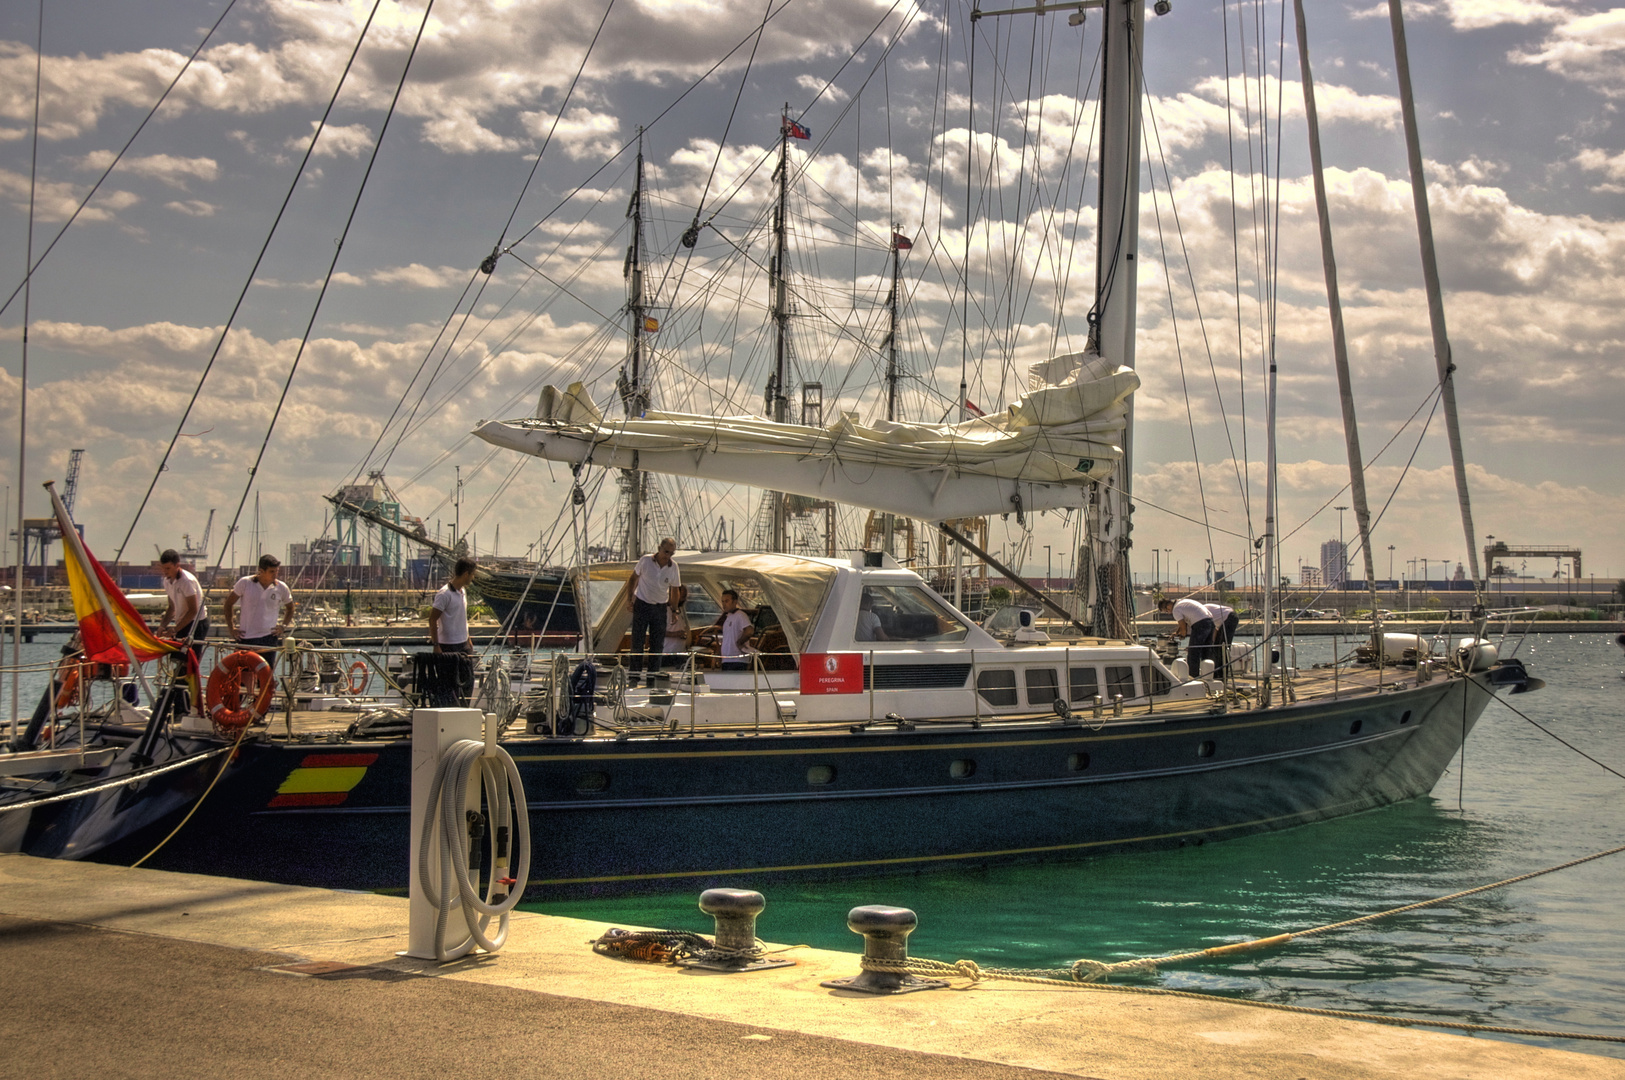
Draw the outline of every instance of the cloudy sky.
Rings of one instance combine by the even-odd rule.
[[[783,104],[812,131],[794,158],[795,380],[823,382],[826,409],[878,416],[889,222],[916,240],[903,265],[905,417],[936,422],[948,414],[967,354],[971,399],[990,412],[1016,400],[1031,364],[1081,344],[1093,281],[1092,140],[1101,20],[983,19],[968,62],[966,8],[905,0],[791,0],[770,6],[733,0],[615,0],[608,7],[550,0],[437,0],[425,25],[423,3],[240,0],[39,269],[30,296],[27,513],[45,513],[38,482],[62,474],[70,447],[87,449],[76,514],[104,559],[119,546],[178,424],[182,434],[124,556],[141,562],[217,513],[216,542],[238,506],[307,327],[315,319],[255,481],[263,550],[323,534],[324,495],[367,469],[383,469],[411,512],[446,531],[458,515],[483,550],[567,545],[569,473],[466,438],[476,420],[529,414],[541,385],[584,379],[606,408],[615,400],[633,140],[643,124],[649,193],[646,257],[657,316],[655,403],[700,412],[759,410],[770,350],[764,327],[772,154]],[[1625,575],[1625,508],[1617,461],[1624,447],[1625,147],[1616,115],[1625,91],[1625,8],[1531,0],[1436,0],[1407,6],[1411,53],[1478,532],[1519,544],[1577,544],[1597,577]],[[1281,42],[1281,7],[1180,0],[1146,29],[1149,159],[1142,183],[1136,565],[1143,581],[1166,558],[1188,579],[1211,558],[1234,565],[1262,529],[1264,340],[1272,334],[1280,366],[1283,568],[1293,576],[1337,530],[1347,477],[1291,22]],[[1356,397],[1373,508],[1389,504],[1373,539],[1379,573],[1465,557],[1440,415],[1417,447],[1435,380],[1385,4],[1315,1],[1308,12]],[[45,0],[34,209],[35,258],[49,245],[223,11],[227,0]],[[0,300],[24,278],[36,105],[37,5],[0,9]],[[746,543],[759,493],[668,484],[663,497],[687,544],[727,526]],[[14,523],[23,296],[0,314],[0,457]],[[1066,572],[1074,531],[1056,514],[1034,521],[1026,570]],[[587,475],[596,540],[613,516],[613,482]],[[379,131],[420,26],[424,35],[382,142]],[[1011,548],[1025,535],[1014,519],[994,522],[991,544]],[[235,557],[248,562],[254,497],[249,494]],[[500,240],[513,247],[488,279],[475,268]],[[697,213],[710,224],[691,253],[677,241]],[[220,331],[253,278],[223,345]]]

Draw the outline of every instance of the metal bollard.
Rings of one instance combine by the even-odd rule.
[[[757,950],[756,917],[766,908],[763,895],[754,891],[725,888],[715,888],[704,891],[699,898],[698,908],[715,919],[715,951],[678,961],[682,966],[726,972],[762,970],[795,965],[793,960],[765,958]]]
[[[917,926],[917,915],[910,909],[885,906],[862,906],[851,910],[847,918],[848,929],[864,936],[864,956],[865,960],[902,961],[907,959],[907,938]],[[904,973],[866,969],[855,977],[825,981],[819,985],[829,988],[853,990],[871,994],[894,994],[948,987],[948,981],[922,978]]]

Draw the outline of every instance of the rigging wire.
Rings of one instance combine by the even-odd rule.
[[[31,313],[31,272],[20,287],[24,294],[19,393],[17,529],[18,545],[14,582],[15,589],[13,633],[10,738],[16,741],[20,716],[20,683],[24,584],[23,573],[26,556],[26,531],[24,526],[26,477],[28,352],[28,335]],[[32,250],[35,219],[40,106],[42,93],[42,71],[44,0],[38,1],[34,119],[32,136],[25,265],[32,266]]]
[[[114,561],[118,561],[131,538],[176,445],[239,313],[254,280],[318,142],[375,17],[382,0],[374,0],[373,6],[296,170],[266,236],[192,393],[171,438],[133,517],[126,535],[115,552]],[[235,531],[235,520],[232,529],[227,531],[226,542],[230,541]]]
[[[299,348],[291,365],[260,448],[257,453],[241,498],[226,535],[233,535],[275,429],[328,289],[361,200],[371,175],[434,6],[434,0],[428,0],[423,18],[408,54],[395,90],[381,125],[355,196],[338,239],[322,285],[314,302]],[[364,28],[361,40],[367,35]],[[357,53],[361,43],[358,39]]]
[[[38,260],[33,260],[31,244],[25,264],[27,268],[23,281],[18,284],[0,307],[0,315],[5,311],[32,277],[118,165],[127,151],[164,102],[233,9],[237,0],[228,0],[218,19],[208,30],[106,168],[77,205],[61,228],[42,252]],[[39,95],[40,73],[38,69],[42,58],[37,55],[36,99]],[[38,105],[36,101],[36,127]]]

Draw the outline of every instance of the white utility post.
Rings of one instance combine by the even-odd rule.
[[[443,755],[454,744],[463,740],[484,741],[484,716],[480,710],[469,708],[431,708],[414,710],[411,787],[409,920],[409,948],[399,955],[432,960],[437,958],[435,936],[438,911],[425,894],[418,870],[418,856],[424,829],[428,827],[430,793]],[[440,852],[434,848],[429,857],[429,872],[438,878]],[[478,809],[480,786],[472,783],[469,789],[470,809]]]

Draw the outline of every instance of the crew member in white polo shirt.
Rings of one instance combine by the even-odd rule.
[[[668,611],[679,605],[680,572],[673,560],[677,542],[670,537],[662,539],[656,552],[642,557],[634,570],[629,591],[629,611],[631,615],[631,638],[628,664],[629,684],[634,686],[644,668],[647,653],[648,686],[654,686],[654,676],[661,666]]]
[[[296,606],[288,586],[279,579],[280,561],[268,553],[260,558],[256,574],[240,578],[225,599],[224,612],[228,634],[244,645],[254,647],[275,670],[276,653],[283,634],[291,624]],[[240,604],[242,610],[240,623],[236,615]]]
[[[437,591],[428,615],[429,627],[434,653],[468,653],[473,651],[469,636],[465,588],[474,577],[477,566],[474,560],[464,557],[456,561],[452,578]]]

